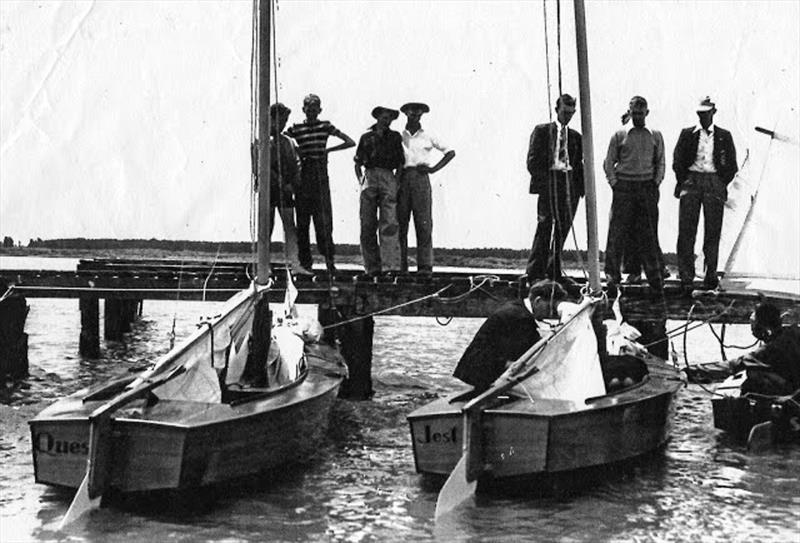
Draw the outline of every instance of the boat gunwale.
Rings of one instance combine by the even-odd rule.
[[[649,370],[651,366],[667,369],[676,375],[672,378],[649,373],[639,382],[629,387],[605,395],[588,398],[583,405],[573,402],[576,408],[557,413],[538,413],[526,410],[514,409],[514,404],[530,399],[521,395],[515,400],[496,407],[488,408],[482,411],[486,414],[499,414],[535,418],[546,418],[567,417],[578,413],[583,414],[612,408],[625,407],[635,405],[640,402],[654,400],[666,394],[673,396],[684,386],[685,380],[678,378],[680,370],[664,363],[645,362]],[[462,416],[462,406],[469,400],[455,403],[449,399],[468,394],[464,391],[458,391],[449,396],[440,399],[450,406],[450,410],[441,410],[424,413],[417,413],[424,408],[429,407],[431,403],[422,406],[409,414],[406,418],[411,423],[424,419],[441,418],[447,418],[455,415]],[[642,391],[643,387],[648,387],[648,391]],[[549,401],[545,397],[538,401]],[[675,383],[670,386],[669,381]],[[617,400],[612,402],[611,398]]]

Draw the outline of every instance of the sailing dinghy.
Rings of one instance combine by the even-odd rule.
[[[62,527],[97,505],[106,491],[133,492],[173,489],[185,490],[250,476],[297,460],[317,448],[327,430],[330,411],[347,371],[342,358],[331,348],[318,343],[322,330],[318,323],[295,318],[292,310],[296,294],[289,275],[284,319],[272,328],[266,295],[270,281],[269,226],[270,190],[258,190],[258,275],[251,286],[230,298],[219,315],[201,323],[197,331],[141,374],[79,391],[49,406],[30,421],[35,477],[39,483],[79,489],[61,525]],[[258,128],[259,142],[270,142],[269,77],[271,1],[258,2],[256,24],[259,45]],[[257,145],[257,169],[261,187],[270,187],[270,145]],[[243,375],[251,383],[245,386],[238,384]]]
[[[577,471],[622,462],[653,451],[664,445],[669,437],[676,393],[684,385],[680,374],[674,367],[639,349],[599,358],[591,316],[597,301],[586,299],[577,314],[559,328],[553,336],[536,344],[506,371],[487,392],[481,394],[471,389],[463,390],[419,408],[408,416],[417,472],[424,474],[444,476],[453,473],[464,453],[467,465],[467,478],[489,487],[539,488],[541,483],[548,484]],[[470,447],[461,448],[466,438]]]
[[[36,482],[78,489],[87,471],[87,459],[90,464],[89,495],[108,489],[124,492],[191,488],[218,483],[266,470],[297,458],[300,453],[314,448],[324,436],[329,413],[345,373],[340,357],[330,347],[311,343],[294,363],[275,357],[282,370],[269,372],[278,377],[263,387],[240,387],[236,385],[246,358],[256,302],[264,291],[254,287],[229,299],[220,316],[206,322],[188,339],[164,356],[152,369],[142,374],[82,390],[49,406],[30,421]],[[287,325],[273,329],[273,337],[279,336]]]
[[[669,438],[677,391],[685,384],[680,372],[637,347],[627,354],[623,348],[613,354],[599,353],[593,313],[605,300],[600,294],[599,263],[591,113],[584,4],[582,0],[574,0],[580,95],[588,240],[588,292],[576,313],[550,337],[540,341],[507,368],[488,390],[480,392],[470,389],[425,405],[408,416],[417,471],[424,474],[449,475],[438,497],[435,516],[440,518],[471,496],[482,485],[525,482],[575,473],[586,468],[605,466],[638,457],[662,447]]]

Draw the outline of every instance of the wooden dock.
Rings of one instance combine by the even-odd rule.
[[[528,279],[512,271],[500,270],[489,273],[439,269],[431,277],[412,274],[370,277],[357,270],[342,269],[331,276],[326,271],[316,270],[314,276],[296,276],[295,283],[298,293],[297,303],[317,305],[319,321],[329,329],[331,341],[338,341],[350,369],[350,378],[342,388],[346,396],[365,399],[371,395],[371,367],[374,320],[375,315],[450,317],[486,317],[502,303],[527,296]],[[103,298],[104,338],[120,341],[143,309],[143,300],[192,300],[223,301],[251,284],[252,263],[164,260],[82,259],[74,271],[24,270],[0,270],[0,278],[20,296],[42,298],[78,298],[81,313],[80,354],[90,358],[100,357],[100,302]],[[746,323],[758,299],[756,294],[721,293],[690,296],[682,294],[678,280],[667,280],[663,295],[653,295],[646,284],[621,286],[621,307],[624,317],[643,333],[643,342],[657,345],[650,350],[666,358],[666,320],[710,321],[717,323]],[[272,268],[272,284],[268,296],[270,302],[279,303],[284,300],[287,274],[281,264]],[[800,321],[800,303],[769,297],[787,316],[787,323]],[[585,281],[578,279],[578,285],[567,289],[577,298]],[[605,318],[614,317],[608,306]]]
[[[486,317],[502,302],[526,296],[528,282],[517,273],[503,270],[493,271],[489,274],[458,271],[437,271],[430,278],[413,274],[370,278],[356,270],[340,270],[333,277],[320,270],[313,276],[297,276],[295,282],[299,295],[296,303],[350,307],[357,314],[452,317]],[[154,299],[223,301],[251,283],[252,263],[166,260],[81,259],[75,271],[28,270],[0,270],[0,278],[25,297],[136,300]],[[654,297],[646,284],[621,286],[623,315],[632,320],[662,319],[683,320],[691,313],[692,320],[706,320],[711,318],[720,323],[747,323],[757,294],[723,293],[691,297],[681,295],[678,280],[667,280],[663,296]],[[286,284],[284,268],[278,264],[273,267],[270,301],[277,303],[283,301]],[[798,304],[777,298],[769,298],[785,312],[800,313]],[[579,295],[578,289],[572,287],[571,294]]]

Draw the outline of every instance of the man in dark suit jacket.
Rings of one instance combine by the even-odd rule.
[[[575,111],[575,98],[563,93],[556,102],[557,122],[541,124],[535,127],[531,136],[527,158],[527,169],[531,175],[530,194],[539,194],[537,208],[537,227],[528,261],[526,272],[531,281],[548,278],[564,282],[572,282],[563,276],[561,265],[561,252],[572,223],[579,199],[584,195],[582,142],[580,132],[566,128]]]
[[[516,360],[541,339],[538,329],[537,320],[555,317],[557,304],[566,298],[567,293],[559,284],[552,281],[543,280],[533,284],[529,290],[528,298],[505,303],[489,316],[480,328],[460,359],[453,376],[480,390],[487,389],[505,370],[509,362]]]
[[[735,146],[730,132],[713,124],[715,105],[709,97],[704,97],[697,108],[699,125],[682,129],[674,151],[673,166],[677,181],[674,193],[675,197],[680,199],[679,210],[679,231],[677,247],[680,280],[684,288],[690,289],[695,276],[694,261],[694,248],[700,209],[703,208],[704,222],[704,240],[703,247],[705,264],[704,287],[711,289],[718,287],[717,270],[719,243],[722,226],[724,206],[727,199],[727,187],[738,170]]]

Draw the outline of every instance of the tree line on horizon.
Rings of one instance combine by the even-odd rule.
[[[185,240],[86,238],[65,238],[44,240],[37,238],[29,241],[27,247],[62,250],[103,250],[126,249],[151,249],[167,251],[188,251],[212,253],[248,253],[252,251],[253,243],[244,241],[225,241],[221,242]],[[527,260],[530,250],[493,247],[481,248],[436,248],[436,254],[443,259],[454,258],[464,258],[483,259],[490,258],[508,260]],[[360,256],[360,246],[356,244],[336,244],[337,253],[343,256]],[[572,262],[586,261],[586,250],[563,250],[562,257],[565,261]],[[676,265],[675,253],[664,253],[666,264]],[[282,252],[283,242],[271,242],[271,252]],[[6,235],[2,247],[14,247],[14,240]],[[604,255],[601,250],[599,259],[603,260]]]

